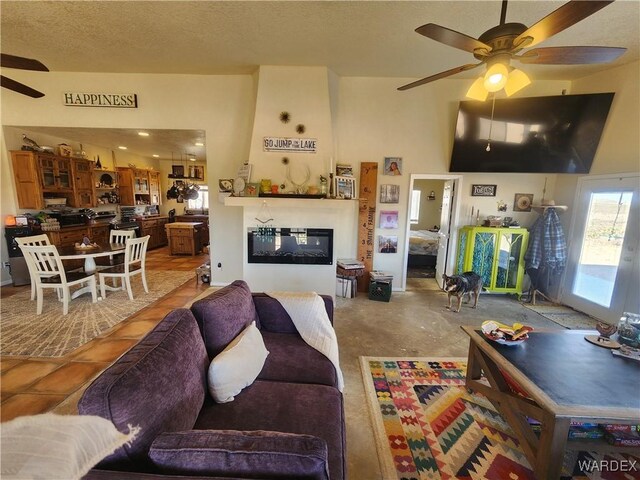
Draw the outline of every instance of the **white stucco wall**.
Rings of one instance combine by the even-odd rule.
[[[239,166],[249,159],[256,164],[252,179],[283,177],[281,155],[261,153],[260,136],[289,136],[293,125],[304,123],[309,137],[320,136],[322,149],[309,161],[313,176],[327,170],[328,157],[334,154],[334,163],[351,163],[357,178],[361,161],[378,161],[381,168],[384,156],[403,157],[403,176],[378,176],[378,185],[391,182],[400,186],[399,204],[377,204],[377,210],[397,208],[399,212],[399,250],[397,254],[375,255],[374,268],[390,270],[397,279],[402,276],[410,174],[447,174],[458,103],[464,96],[470,80],[443,80],[404,92],[395,89],[413,79],[337,77],[323,67],[263,67],[256,75],[218,76],[66,73],[50,72],[45,75],[19,71],[12,72],[13,77],[47,93],[46,97],[36,100],[2,90],[2,125],[186,129],[202,129],[206,133],[207,180],[212,192],[211,210],[212,278],[213,283],[226,283],[242,276],[243,246],[243,216],[241,208],[224,206],[216,200],[218,178],[235,178]],[[557,95],[565,88],[569,93],[616,91],[616,97],[594,165],[594,173],[631,171],[638,168],[638,62],[606,73],[571,83],[564,81],[536,81],[519,96]],[[497,200],[503,200],[508,206],[507,214],[529,227],[535,219],[536,213],[512,214],[514,193],[534,193],[534,204],[540,200],[546,178],[548,198],[555,198],[556,202],[568,203],[573,197],[575,177],[566,175],[496,174],[464,175],[459,203],[461,215],[455,226],[466,225],[472,207],[484,215],[497,214]],[[99,92],[133,92],[139,95],[139,108],[126,110],[64,107],[61,100],[62,91]],[[8,147],[3,134],[0,156],[1,216],[17,213],[16,197],[9,167]],[[470,190],[473,183],[497,184],[497,196],[489,198],[471,197]],[[356,254],[355,230],[341,247],[347,257]],[[293,114],[291,124],[282,125],[276,117],[281,109]],[[260,88],[266,85],[273,98],[258,98]],[[6,247],[2,241],[2,261],[6,260]],[[3,269],[3,282],[8,278]]]

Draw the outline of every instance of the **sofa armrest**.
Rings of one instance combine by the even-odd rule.
[[[291,318],[279,301],[271,297],[264,293],[252,293],[255,306],[259,319],[259,324],[260,328],[273,333],[297,333],[297,330]],[[334,310],[333,299],[327,295],[320,295],[324,302],[329,320],[333,325],[333,316]]]
[[[290,478],[316,480],[328,480],[328,451],[326,442],[322,439],[314,436],[267,431],[202,430],[191,430],[182,432],[164,433],[158,436],[153,443],[149,452],[150,459],[160,472],[168,474],[247,477],[256,478]]]

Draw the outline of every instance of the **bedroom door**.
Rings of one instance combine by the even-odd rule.
[[[455,185],[455,180],[446,180],[444,183],[441,214],[439,236],[439,242],[436,265],[436,280],[439,286],[443,287],[442,277],[445,272],[447,262],[449,247],[452,208]]]

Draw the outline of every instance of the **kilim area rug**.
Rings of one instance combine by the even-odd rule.
[[[36,315],[36,301],[30,301],[30,289],[10,297],[2,299],[0,307],[0,354],[5,355],[44,357],[60,357],[69,353],[188,281],[194,278],[192,271],[147,271],[148,293],[144,291],[141,280],[136,276],[132,281],[134,300],[129,299],[126,291],[108,291],[105,299],[92,304],[90,293],[69,301],[69,312],[65,317],[62,313],[62,303],[57,300],[56,293],[52,290],[45,290],[42,315]]]
[[[597,324],[597,320],[585,314],[572,309],[566,306],[560,305],[539,304],[535,305],[524,303],[521,305],[538,313],[548,319],[568,329],[585,329],[594,330]]]
[[[373,423],[381,470],[385,480],[459,479],[518,480],[536,480],[528,462],[507,422],[498,413],[486,397],[469,391],[465,388],[466,358],[413,358],[409,359],[360,357],[364,383]],[[610,454],[566,451],[563,467],[563,479],[640,479],[640,469],[630,473],[582,473],[578,467],[581,462],[630,459],[640,464],[640,454],[633,456],[620,453]]]

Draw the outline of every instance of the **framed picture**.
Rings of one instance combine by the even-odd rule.
[[[400,189],[399,185],[385,184],[387,185],[381,185],[380,198],[380,203],[399,203],[399,193]]]
[[[219,191],[222,192],[232,192],[233,190],[233,179],[219,179]]]
[[[532,209],[533,197],[535,196],[532,194],[516,193],[514,197],[514,201],[513,212],[530,212]]]
[[[339,176],[343,176],[352,177],[353,175],[352,165],[343,164],[337,164],[336,167],[336,175]]]
[[[259,195],[260,188],[260,184],[258,183],[247,183],[244,192],[244,196],[251,197],[258,197]]]
[[[497,185],[477,184],[473,184],[472,187],[471,196],[480,196],[485,197],[496,196]]]
[[[335,176],[334,180],[334,184],[335,194],[336,198],[343,199],[351,199],[356,197],[355,179],[352,177]]]
[[[380,235],[378,238],[378,253],[397,253],[397,242],[398,244],[397,236],[389,236]]]
[[[388,175],[397,176],[401,175],[402,163],[402,158],[398,157],[384,157],[384,175]]]
[[[204,166],[199,165],[195,165],[194,167],[193,165],[193,178],[199,180],[204,180]]]
[[[380,211],[380,219],[379,224],[380,228],[387,229],[398,229],[398,211]]]
[[[172,165],[172,174],[174,178],[183,178],[185,175],[184,166],[182,165]]]

